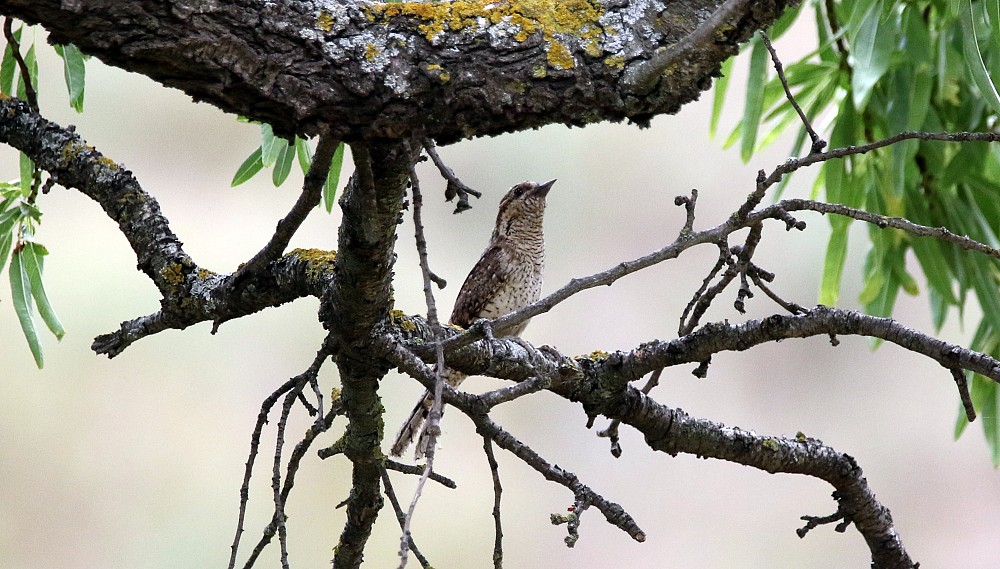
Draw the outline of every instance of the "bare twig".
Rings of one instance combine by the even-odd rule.
[[[969,422],[975,421],[976,417],[976,413],[969,390],[967,379],[964,371],[959,368],[949,368],[956,383],[966,417]]]
[[[469,194],[479,199],[482,194],[478,191],[473,189],[460,180],[451,168],[446,165],[437,152],[434,142],[429,139],[425,139],[423,145],[426,152],[447,182],[445,196],[448,203],[457,196],[458,200],[456,207],[453,213],[457,214],[472,208],[469,202]]]
[[[515,455],[546,478],[569,489],[578,500],[582,496],[584,500],[598,508],[604,515],[608,522],[624,531],[637,541],[645,541],[645,535],[632,518],[621,506],[604,498],[579,481],[575,474],[549,463],[534,450],[503,429],[482,412],[482,406],[476,396],[460,397],[454,389],[450,388],[443,391],[443,397],[448,404],[457,407],[473,421],[481,435],[489,437],[494,443]],[[401,371],[427,385],[433,380],[434,372],[420,358],[401,343],[385,340],[382,345],[383,355],[395,363]],[[501,342],[510,340],[496,340]]]
[[[319,203],[322,197],[322,191],[328,176],[333,156],[340,143],[338,139],[324,132],[319,138],[312,162],[304,180],[302,192],[286,216],[278,222],[274,234],[263,248],[237,270],[231,281],[231,285],[238,290],[248,276],[259,272],[268,264],[279,258],[308,215]],[[222,322],[217,320],[213,327],[214,332]]]
[[[813,128],[809,120],[795,99],[789,87],[784,71],[783,66],[767,34],[761,29],[760,33],[763,43],[770,54],[774,68],[786,94],[786,98],[798,115],[811,140],[811,146],[810,153],[817,153],[822,151],[827,145],[826,141],[821,139]]]
[[[614,419],[607,428],[597,433],[598,437],[609,438],[611,445],[611,453],[615,458],[619,458],[622,454],[622,450],[619,439],[619,427],[622,422],[618,419]],[[652,372],[646,383],[641,390],[642,393],[649,394],[653,388],[659,385],[659,381],[664,368],[660,368]]]
[[[236,534],[231,549],[230,569],[234,569],[241,536],[243,532],[249,488],[253,466],[259,445],[262,428],[267,421],[270,410],[281,395],[294,398],[296,391],[300,392],[303,386],[317,376],[320,368],[329,355],[324,349],[319,351],[311,366],[301,375],[291,378],[263,402],[251,440],[251,448],[246,465],[243,484],[240,489],[240,506]],[[285,503],[294,483],[295,475],[302,458],[318,435],[329,429],[335,417],[341,413],[340,399],[335,397],[328,412],[312,425],[290,455],[280,495],[276,500],[276,507],[270,523],[244,566],[250,569],[263,549],[278,530],[283,513],[277,506]]]
[[[852,522],[851,518],[847,514],[839,505],[837,511],[830,515],[826,516],[801,516],[800,519],[807,522],[805,526],[796,530],[797,537],[804,538],[811,530],[823,525],[839,522],[835,528],[838,533],[843,533]],[[834,498],[837,499],[837,492],[834,492]]]
[[[674,204],[678,206],[684,205],[686,212],[685,222],[679,234],[678,239],[682,239],[692,233],[695,219],[695,212],[698,196],[698,189],[692,189],[690,197],[684,196],[675,196]]]
[[[404,464],[390,459],[386,459],[384,465],[387,470],[391,470],[406,474],[415,475],[420,475],[425,471],[424,467],[420,466]],[[457,484],[452,480],[437,473],[431,471],[429,479],[451,489],[457,488]]]
[[[11,48],[12,54],[20,72],[21,79],[21,83],[24,87],[25,93],[25,97],[30,108],[35,112],[39,111],[36,91],[32,83],[31,73],[26,62],[20,52],[20,44],[12,30],[13,18],[7,16],[4,20],[3,30],[4,36]]]
[[[491,471],[494,490],[494,504],[492,512],[495,528],[495,538],[493,556],[493,561],[494,569],[501,569],[503,562],[503,551],[502,542],[503,534],[502,529],[501,506],[502,487],[499,472],[499,466],[494,454],[492,442],[489,437],[483,436],[483,446]]]
[[[388,498],[393,509],[396,518],[401,530],[404,528],[406,516],[402,510],[397,497],[393,489],[387,469],[383,468],[381,474],[385,494]],[[411,535],[407,534],[407,546],[424,569],[430,569],[431,565],[424,555],[420,552]]]
[[[427,418],[426,430],[428,434],[428,445],[425,452],[426,462],[404,520],[401,539],[399,569],[404,569],[407,563],[408,543],[413,515],[424,487],[432,472],[437,438],[440,432],[440,421],[442,412],[445,362],[441,334],[441,329],[431,286],[431,272],[429,267],[421,217],[422,198],[415,170],[411,164],[410,175],[411,187],[413,198],[413,218],[415,229],[415,238],[419,261],[423,277],[423,288],[427,310],[428,321],[435,334],[435,347],[437,359],[435,375],[434,399]]]
[[[943,227],[930,227],[914,223],[902,218],[883,216],[843,205],[803,199],[788,199],[776,203],[753,213],[750,217],[750,221],[758,221],[763,219],[779,217],[784,212],[806,210],[839,215],[872,224],[881,229],[888,228],[899,229],[917,237],[933,237],[955,245],[965,250],[978,252],[1000,260],[1000,250],[979,242],[966,236],[958,235]]]

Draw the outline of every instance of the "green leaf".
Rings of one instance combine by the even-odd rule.
[[[285,182],[290,172],[292,164],[295,159],[296,150],[294,144],[286,143],[279,146],[278,155],[272,173],[272,182],[276,188]]]
[[[55,337],[60,340],[64,336],[65,331],[53,309],[45,291],[42,279],[43,267],[43,257],[48,254],[47,249],[39,243],[30,241],[25,243],[20,253],[24,270],[29,280],[31,293],[37,310],[43,321]]]
[[[261,147],[258,146],[244,161],[238,169],[231,183],[232,188],[247,181],[259,172],[263,168],[262,159],[262,154]]]
[[[841,279],[847,254],[848,234],[850,223],[849,219],[832,217],[831,222],[833,229],[827,247],[824,263],[819,300],[819,304],[830,306],[835,306],[839,297]]]
[[[22,196],[26,198],[30,195],[33,183],[35,167],[33,162],[27,155],[20,151],[19,156],[20,184]]]
[[[755,35],[751,41],[751,48],[750,65],[742,127],[741,150],[741,157],[744,162],[748,162],[752,156],[756,146],[756,139],[764,107],[764,87],[767,81],[767,51],[759,35]]]
[[[272,127],[265,123],[261,125],[261,138],[262,162],[264,167],[270,168],[276,163],[283,146],[287,144],[286,141],[274,135]]]
[[[883,0],[875,0],[862,9],[857,5],[849,23],[849,33],[853,32],[850,38],[854,63],[852,77],[852,96],[856,109],[864,109],[870,97],[874,86],[887,70],[893,49],[893,30],[880,30]]]
[[[17,96],[25,100],[27,95],[26,86],[26,81],[30,81],[31,86],[34,87],[37,96],[38,90],[38,85],[37,78],[38,70],[34,43],[29,48],[23,59],[29,73],[28,79],[18,73],[18,77]]]
[[[2,60],[0,60],[0,92],[6,95],[14,96],[13,85],[16,68],[16,63],[13,52],[13,46],[8,42],[5,47]],[[13,31],[14,38],[19,42],[23,28],[19,27]]]
[[[44,364],[41,346],[32,316],[32,296],[30,280],[24,265],[22,256],[19,251],[15,251],[12,257],[9,272],[13,304],[24,335],[37,366],[40,370]]]
[[[332,212],[333,205],[335,201],[336,193],[339,186],[339,181],[344,157],[345,145],[342,141],[338,146],[331,160],[331,166],[323,190],[323,201],[325,209],[328,213]]]
[[[978,43],[978,31],[975,22],[971,0],[963,0],[961,8],[961,22],[963,34],[962,42],[966,65],[973,81],[986,103],[992,108],[994,113],[1000,114],[1000,98],[995,85],[990,77]]]
[[[296,136],[295,141],[296,156],[297,156],[299,164],[303,174],[307,173],[312,163],[311,152],[307,141],[300,137]]]
[[[713,106],[710,121],[710,137],[714,137],[717,131],[718,124],[724,107],[730,76],[735,58],[731,57],[722,64],[720,72],[722,76],[716,79],[714,87],[713,98]]]
[[[70,104],[78,113],[83,112],[84,100],[85,78],[85,63],[84,56],[74,44],[67,44],[63,46],[57,46],[57,51],[63,60],[64,68],[64,76],[70,100]]]
[[[9,232],[3,232],[1,227],[0,229],[0,269],[2,269],[6,263],[10,254],[13,242],[13,235]]]
[[[802,6],[805,4],[804,2],[790,8],[787,8],[780,18],[772,25],[768,36],[773,40],[776,40],[782,36],[792,25],[796,20],[801,11]]]

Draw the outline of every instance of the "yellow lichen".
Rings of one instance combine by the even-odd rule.
[[[167,282],[174,286],[179,285],[184,282],[184,278],[183,267],[178,263],[172,263],[161,269],[161,274]]]
[[[575,66],[575,60],[573,56],[565,45],[557,41],[552,41],[549,45],[547,56],[548,63],[553,67],[559,69],[569,69]]]
[[[439,64],[429,64],[426,68],[429,73],[430,73],[442,82],[446,83],[451,80],[450,73],[446,72]]]
[[[390,310],[390,320],[392,323],[397,325],[405,331],[409,332],[413,332],[417,330],[416,324],[403,312],[399,310]]]
[[[311,281],[316,281],[325,276],[328,272],[333,270],[333,266],[336,258],[336,252],[317,249],[304,249],[298,248],[289,252],[286,256],[296,256],[301,260],[307,263],[306,268],[306,277]]]
[[[624,57],[618,55],[614,55],[604,59],[603,63],[608,66],[620,69],[624,68]]]
[[[377,57],[380,52],[379,48],[371,43],[367,43],[364,56],[367,61],[371,62]]]
[[[366,16],[371,20],[386,19],[401,16],[419,20],[418,28],[428,41],[432,41],[446,30],[455,32],[470,28],[503,23],[516,26],[518,31],[513,36],[516,41],[522,42],[540,31],[549,45],[547,61],[555,67],[562,69],[570,68],[575,64],[567,46],[556,40],[556,34],[578,37],[588,54],[597,58],[602,52],[600,38],[604,32],[598,21],[604,12],[597,0],[457,0],[441,2],[408,2],[371,4],[365,7]]]
[[[533,78],[543,78],[547,75],[547,71],[546,67],[542,65],[538,65],[533,67],[531,71]]]
[[[319,14],[316,21],[318,27],[324,31],[328,32],[332,29],[334,22],[332,15],[328,12],[324,10],[320,10]]]
[[[592,360],[602,360],[607,358],[610,354],[607,352],[599,350],[596,350],[584,356],[580,356]]]

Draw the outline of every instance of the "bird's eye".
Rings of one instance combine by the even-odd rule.
[[[519,186],[514,188],[514,195],[517,197],[522,197],[524,193],[524,189]]]

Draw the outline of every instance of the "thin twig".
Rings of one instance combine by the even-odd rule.
[[[787,200],[757,211],[752,211],[763,197],[765,190],[780,181],[782,177],[801,168],[832,159],[865,153],[910,139],[951,142],[1000,142],[1000,133],[980,132],[940,133],[907,131],[869,144],[845,147],[788,160],[774,169],[769,176],[760,171],[756,189],[748,198],[744,218],[739,215],[745,211],[743,207],[723,223],[715,227],[692,233],[685,239],[676,241],[650,254],[628,261],[621,262],[604,271],[583,277],[575,278],[558,290],[521,309],[490,321],[492,328],[507,329],[550,310],[567,299],[585,290],[601,286],[609,286],[624,277],[653,265],[675,258],[688,249],[702,244],[723,242],[728,235],[769,218],[782,218],[779,209],[792,210],[796,208],[785,205],[791,203],[808,204],[810,200]],[[880,219],[889,227],[922,231],[922,235],[936,236],[970,250],[982,252],[1000,259],[1000,251],[968,238],[955,235],[943,228],[928,228],[896,218],[889,218],[833,204],[821,204],[798,208],[844,214],[857,219]],[[482,327],[473,326],[464,333],[449,338],[444,344],[446,352],[465,346],[483,337]]]
[[[686,217],[685,222],[679,234],[678,239],[682,239],[693,232],[693,228],[695,217],[695,212],[698,196],[698,189],[692,189],[690,197],[686,196],[675,196],[674,205],[685,207]]]
[[[483,436],[483,446],[491,471],[494,490],[494,504],[492,512],[495,528],[495,538],[493,556],[493,561],[494,569],[501,569],[503,562],[503,551],[502,542],[503,534],[502,529],[501,506],[502,487],[499,472],[499,466],[494,454],[492,442],[489,437]]]
[[[381,477],[385,494],[388,498],[393,509],[396,518],[401,530],[404,528],[406,516],[402,510],[397,497],[394,491],[387,469],[383,468],[381,471]],[[430,569],[431,565],[424,555],[420,552],[411,535],[407,534],[407,546],[424,569]]]
[[[797,113],[812,142],[810,154],[820,152],[827,146],[827,142],[820,138],[812,126],[809,120],[795,99],[789,87],[784,71],[783,66],[767,34],[761,29],[760,33],[763,43],[770,54],[774,68],[786,94],[786,98]]]
[[[24,87],[25,91],[25,97],[31,110],[37,113],[39,109],[37,98],[37,94],[31,80],[31,74],[26,62],[23,58],[20,52],[20,44],[14,35],[12,30],[13,18],[7,16],[4,21],[3,30],[4,36],[11,48],[12,54],[20,72],[21,78],[21,83]]]
[[[499,426],[480,410],[483,408],[475,396],[462,397],[456,390],[450,388],[444,391],[443,396],[447,403],[458,408],[473,421],[481,435],[487,436],[499,446],[510,452],[541,474],[545,479],[559,484],[567,488],[577,497],[583,496],[586,501],[599,509],[604,515],[608,522],[624,531],[637,541],[645,541],[645,534],[630,515],[619,505],[606,499],[579,481],[576,475],[548,462],[535,451]],[[420,358],[401,343],[385,340],[381,346],[383,356],[389,359],[404,373],[427,385],[433,380],[434,372]]]
[[[622,454],[622,450],[619,439],[619,428],[621,423],[621,419],[614,419],[607,428],[597,433],[599,437],[610,439],[611,447],[611,453],[615,458],[619,458]],[[641,390],[642,393],[649,394],[659,383],[660,378],[664,368],[659,368],[651,373],[646,383]]]
[[[423,473],[425,467],[405,464],[390,459],[386,459],[383,466],[387,469],[406,474],[415,475],[419,475]],[[457,488],[457,484],[452,480],[432,471],[429,479],[451,489]]]
[[[413,218],[415,229],[415,238],[419,262],[423,278],[423,287],[427,309],[428,322],[434,331],[437,363],[435,373],[434,399],[427,420],[425,428],[428,435],[427,449],[425,451],[426,462],[404,520],[399,554],[400,560],[399,569],[404,569],[407,563],[408,543],[413,515],[424,487],[432,472],[437,438],[440,432],[440,420],[442,411],[445,362],[441,336],[441,330],[431,284],[431,272],[429,266],[421,216],[422,198],[415,170],[411,165],[410,173],[411,189],[413,197]]]
[[[966,236],[958,235],[943,227],[933,227],[917,224],[898,217],[888,217],[843,205],[803,199],[788,199],[779,202],[753,213],[748,221],[759,221],[763,219],[780,217],[783,212],[804,210],[835,214],[872,224],[881,229],[890,228],[902,230],[912,235],[922,237],[933,237],[955,245],[965,250],[978,252],[1000,260],[1000,250],[977,241]]]
[[[278,533],[280,550],[280,562],[283,569],[289,569],[288,556],[286,518],[284,510],[285,501],[281,493],[282,484],[281,461],[288,416],[299,392],[304,388],[304,382],[300,382],[296,387],[285,395],[281,413],[276,430],[276,436],[275,449],[272,466],[272,490],[274,505],[274,513],[273,518]]]
[[[481,192],[473,189],[460,180],[451,168],[446,165],[437,152],[434,142],[430,139],[425,139],[423,143],[424,149],[441,174],[445,179],[447,183],[445,195],[446,201],[450,202],[454,197],[458,197],[456,208],[453,213],[457,214],[472,208],[469,202],[468,196],[471,195],[477,198],[481,197]]]
[[[261,250],[237,270],[232,279],[232,286],[237,287],[250,275],[258,273],[267,265],[281,256],[291,239],[301,226],[309,214],[319,203],[322,197],[322,191],[328,176],[333,156],[341,141],[325,132],[319,138],[312,162],[303,182],[302,192],[286,216],[278,222],[274,234]]]
[[[807,522],[805,526],[796,530],[796,534],[803,539],[811,530],[820,526],[836,522],[840,522],[834,529],[839,533],[843,533],[852,522],[845,511],[839,506],[836,512],[827,516],[801,516],[800,519]],[[835,500],[838,492],[834,492]]]
[[[307,371],[300,375],[289,379],[265,399],[262,403],[251,439],[250,449],[245,466],[243,481],[240,488],[240,496],[237,526],[234,539],[231,548],[231,554],[228,569],[234,569],[245,521],[246,511],[249,499],[249,488],[254,464],[258,451],[263,427],[266,423],[271,409],[281,396],[294,391],[298,387],[317,375],[328,354],[325,350],[321,349],[317,354]],[[328,419],[332,421],[332,414]],[[324,423],[328,420],[325,416]],[[336,407],[330,410],[334,411]]]
[[[949,368],[956,383],[966,417],[969,422],[975,421],[977,415],[975,410],[969,390],[967,379],[964,371],[960,368]]]

